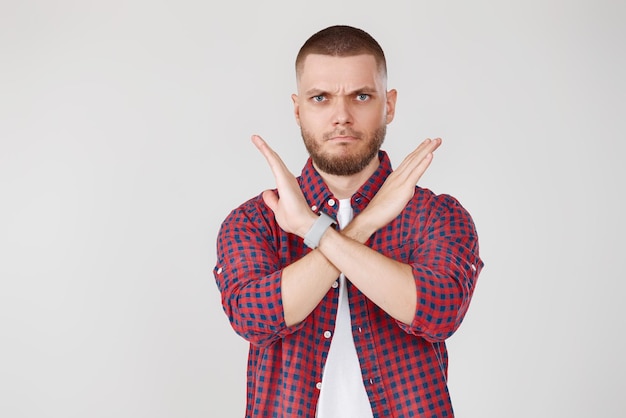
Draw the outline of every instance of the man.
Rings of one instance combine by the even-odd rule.
[[[416,185],[442,141],[426,139],[393,171],[387,154],[381,150],[387,126],[394,118],[397,91],[387,89],[386,57],[378,43],[366,32],[349,26],[331,26],[311,36],[301,48],[296,60],[297,95],[292,96],[295,117],[310,156],[298,178],[293,176],[277,154],[256,134],[251,140],[267,160],[278,185],[241,205],[227,216],[218,234],[215,278],[221,293],[223,306],[235,331],[250,342],[247,382],[247,417],[452,417],[453,412],[447,386],[447,355],[445,340],[458,328],[467,310],[483,262],[479,256],[477,235],[471,216],[452,196],[435,194]]]

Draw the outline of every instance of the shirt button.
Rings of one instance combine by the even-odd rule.
[[[332,283],[332,288],[338,288],[339,284],[337,280]]]
[[[220,267],[219,269],[218,267],[217,274],[221,274],[223,272],[223,268]]]
[[[317,210],[317,206],[316,205],[312,205],[314,206],[311,206],[311,210],[314,212],[318,211]]]
[[[326,339],[327,337],[327,339],[331,337],[332,333],[329,331],[325,331],[323,334]]]
[[[332,199],[329,199],[327,203],[328,203],[329,206],[333,207],[335,204],[336,203],[334,199],[330,198]]]
[[[321,390],[322,386],[322,383],[321,382],[317,382],[316,384],[316,388],[319,390]]]

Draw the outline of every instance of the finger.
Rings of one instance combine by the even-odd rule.
[[[256,147],[262,154],[271,165],[273,161],[277,158],[277,154],[271,148],[259,135],[252,135],[251,139],[253,143]]]
[[[433,150],[434,149],[438,148],[441,144],[442,143],[442,139],[438,137],[433,139],[432,138],[431,145],[433,146]]]
[[[427,138],[413,151],[404,159],[394,172],[397,176],[411,182],[415,175],[415,169],[428,155],[433,153],[441,144],[441,139],[437,138],[433,139]],[[432,156],[428,158],[432,158]]]
[[[417,183],[432,162],[434,155],[433,153],[428,153],[419,163],[417,167],[413,170],[411,174],[412,174],[413,184]]]
[[[428,138],[422,142],[412,153],[413,157],[417,157],[420,159],[424,157],[428,153],[432,153],[440,146],[442,142],[441,138],[436,138],[432,139]]]
[[[440,147],[442,143],[442,139],[440,138],[437,138],[433,139],[430,145],[431,145],[431,151],[429,152],[434,152],[436,149]]]
[[[432,152],[438,148],[441,144],[441,139],[437,138],[433,139],[428,138],[418,145],[418,147],[409,154],[406,159],[408,163],[409,162],[415,159],[422,159],[427,153]]]
[[[274,176],[277,180],[285,173],[290,173],[288,169],[278,154],[258,135],[252,135],[251,139],[254,144],[266,159]]]
[[[275,209],[278,205],[278,200],[279,200],[277,195],[274,191],[268,190],[267,190],[263,192],[262,196],[265,203],[272,211],[275,211]]]

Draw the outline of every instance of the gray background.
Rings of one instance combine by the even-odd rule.
[[[389,86],[399,90],[397,114],[384,145],[395,165],[425,137],[441,136],[445,141],[420,184],[437,192],[455,195],[471,213],[478,227],[485,266],[464,325],[450,340],[449,384],[458,417],[626,417],[623,392],[624,358],[624,190],[626,35],[624,2],[612,1],[436,2],[322,1],[310,2],[106,1],[1,1],[0,6],[0,417],[242,417],[244,411],[246,343],[233,332],[223,312],[211,270],[215,262],[215,238],[220,223],[232,207],[274,185],[268,166],[250,142],[250,134],[260,133],[298,174],[306,156],[292,113],[290,94],[295,91],[293,60],[301,43],[312,33],[330,24],[344,23],[362,27],[380,40],[389,61]]]

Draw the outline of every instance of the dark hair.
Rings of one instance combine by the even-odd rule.
[[[341,57],[345,57],[366,54],[372,55],[375,59],[379,68],[385,76],[387,74],[386,61],[384,53],[378,42],[370,35],[361,29],[344,25],[334,25],[321,30],[311,36],[303,45],[300,49],[295,61],[296,75],[301,72],[303,63],[306,57],[310,54],[317,54]]]

